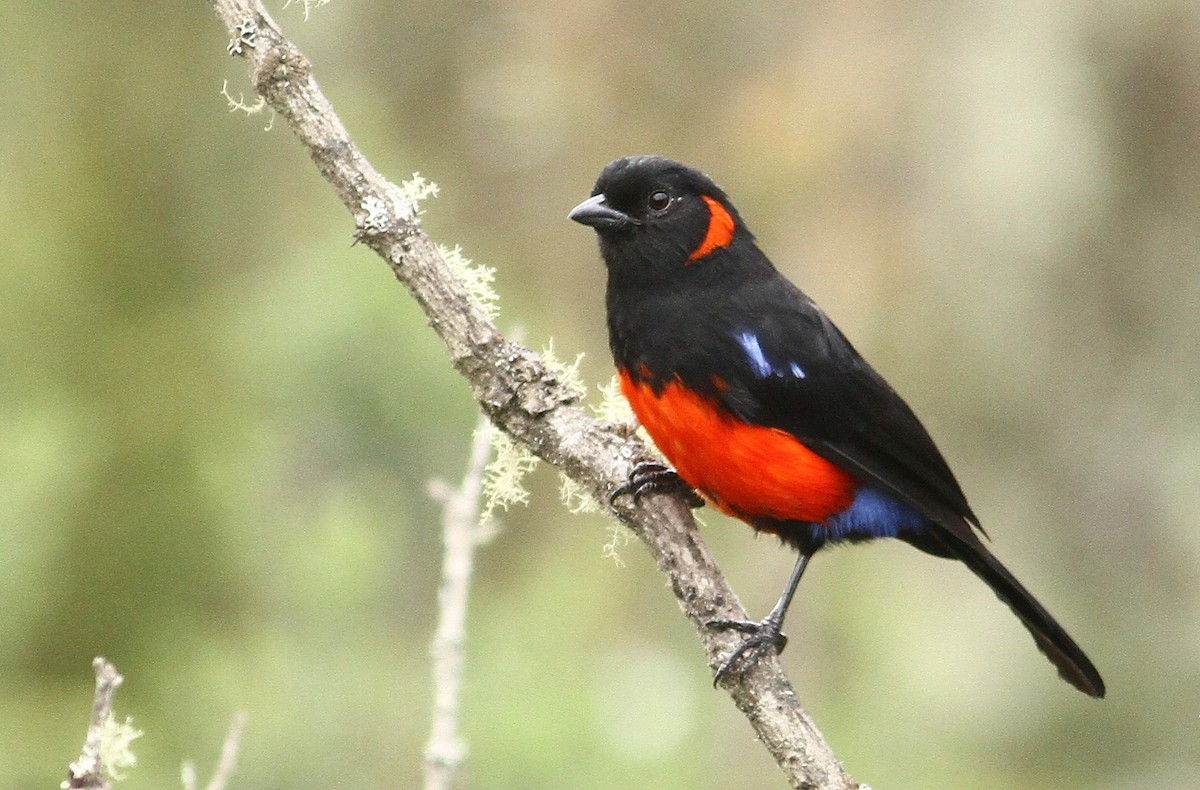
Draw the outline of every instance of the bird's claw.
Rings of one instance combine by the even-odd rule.
[[[660,463],[649,461],[638,462],[633,469],[627,482],[615,489],[609,498],[610,507],[620,497],[628,494],[632,496],[635,505],[639,504],[642,497],[651,492],[677,493],[683,497],[691,508],[703,507],[704,501],[695,490],[680,477],[676,471]]]
[[[736,620],[713,620],[706,623],[706,627],[712,630],[734,630],[749,635],[722,663],[715,672],[713,684],[715,688],[740,662],[742,666],[740,675],[744,675],[760,659],[766,649],[774,649],[777,654],[781,654],[786,646],[788,637],[781,632],[781,624],[768,617],[760,622]]]

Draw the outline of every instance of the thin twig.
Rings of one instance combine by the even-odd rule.
[[[212,779],[206,787],[206,790],[225,790],[236,768],[236,763],[241,737],[245,727],[247,716],[244,711],[239,711],[234,716],[222,748],[221,755]],[[199,786],[195,763],[189,760],[184,762],[181,771],[182,782],[184,790],[198,790]]]
[[[227,52],[245,58],[253,87],[287,123],[356,221],[356,237],[380,255],[416,300],[445,344],[452,364],[466,380],[484,412],[498,428],[573,479],[599,501],[605,501],[627,479],[635,463],[651,456],[627,428],[599,423],[574,404],[577,396],[555,376],[538,354],[505,338],[470,296],[433,243],[420,228],[415,205],[367,161],[316,84],[311,64],[285,36],[257,0],[208,0],[231,37]],[[704,624],[712,620],[749,620],[698,533],[687,505],[676,495],[651,494],[636,506],[623,497],[613,511],[646,545],[705,649],[710,667],[715,669],[740,639],[736,633],[709,630]],[[859,785],[846,773],[797,698],[776,657],[768,655],[742,677],[730,675],[722,683],[794,788],[855,788]]]
[[[444,549],[437,626],[431,647],[434,694],[431,732],[425,753],[425,790],[449,790],[466,755],[466,746],[458,730],[469,587],[473,569],[474,551],[488,532],[481,523],[480,502],[485,467],[490,456],[492,427],[486,418],[481,418],[476,428],[467,470],[459,487],[452,490],[442,481],[431,481],[430,494],[441,503]]]
[[[110,790],[112,777],[119,766],[105,765],[105,740],[114,727],[113,704],[115,692],[125,680],[114,665],[102,657],[96,657],[93,662],[95,677],[95,692],[91,717],[84,744],[80,757],[69,766],[68,778],[61,785],[62,790]]]

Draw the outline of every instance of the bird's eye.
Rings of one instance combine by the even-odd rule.
[[[647,204],[648,208],[653,212],[658,213],[665,211],[670,204],[671,200],[670,195],[665,191],[659,190],[652,193],[649,198]]]

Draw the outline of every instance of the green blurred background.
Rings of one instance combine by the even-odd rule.
[[[270,8],[315,64],[318,79],[366,154],[395,181],[418,170],[443,188],[424,216],[427,231],[497,269],[503,325],[582,363],[589,385],[609,381],[600,267],[591,232],[564,219],[606,162],[625,153],[660,152],[702,167],[729,191],[774,261],[818,300],[918,410],[950,459],[1002,557],[1086,647],[1108,681],[1109,699],[1097,704],[1060,683],[1015,619],[964,569],[895,544],[829,552],[812,567],[787,625],[792,644],[783,659],[802,698],[853,775],[879,788],[1148,788],[1200,786],[1200,413],[1196,393],[1200,367],[1200,11],[1194,2],[835,3],[674,1],[334,3],[304,22],[299,9]],[[352,223],[282,122],[228,112],[220,87],[251,94],[242,63],[225,55],[226,36],[205,3],[44,1],[0,5],[0,788],[56,787],[81,744],[91,698],[91,657],[107,655],[128,675],[117,706],[145,731],[127,788],[175,788],[182,759],[210,769],[234,711],[249,712],[236,788],[411,787],[418,785],[430,705],[428,657],[441,548],[436,509],[424,492],[430,477],[460,478],[476,414],[418,309],[369,250],[350,247]],[[533,505],[507,514],[474,579],[463,721],[470,788],[721,788],[782,786],[780,775],[724,694],[714,691],[697,640],[639,546],[622,548],[623,567],[602,556],[611,522],[565,511],[551,471],[533,475]],[[791,553],[707,511],[705,533],[747,607],[764,614],[787,576]]]

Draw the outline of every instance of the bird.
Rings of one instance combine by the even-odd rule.
[[[675,490],[776,537],[799,554],[778,603],[762,621],[713,620],[707,627],[742,632],[746,636],[716,670],[714,685],[738,668],[742,675],[769,650],[781,651],[787,642],[781,628],[798,584],[814,553],[826,546],[895,537],[931,555],[961,561],[1012,610],[1065,681],[1093,698],[1105,696],[1105,682],[1082,649],[982,542],[987,537],[951,469],[915,413],[816,304],[772,265],[723,189],[701,171],[658,155],[618,158],[603,169],[589,197],[569,212],[568,218],[594,229],[607,272],[606,307],[609,342],[621,391],[641,424],[670,466],[641,462],[612,498],[632,493],[636,502],[650,491]]]

